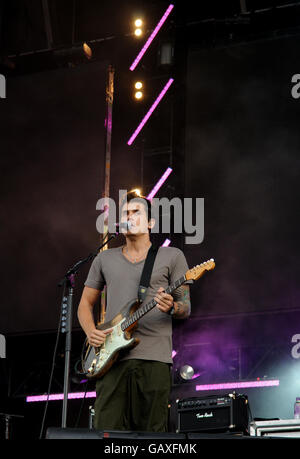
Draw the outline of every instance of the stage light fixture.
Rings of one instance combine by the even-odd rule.
[[[135,94],[135,98],[139,100],[143,98],[143,93],[141,91],[137,91]]]
[[[198,378],[202,374],[200,373],[195,373],[195,372],[194,368],[190,365],[189,364],[185,364],[176,370],[175,377],[176,381],[181,384],[189,382]]]
[[[135,188],[137,189],[132,189],[131,192],[134,192],[137,196],[141,197],[142,196],[141,191],[139,188]]]
[[[138,28],[134,31],[135,36],[140,37],[142,34],[142,29]]]
[[[141,89],[142,89],[143,85],[144,84],[140,81],[137,81],[134,85],[134,86],[137,91],[135,91],[134,95],[135,99],[140,100],[142,99],[144,95]]]
[[[83,49],[84,53],[87,58],[87,59],[91,59],[92,57],[92,51],[90,47],[88,46],[86,42],[84,43],[83,44]]]
[[[141,27],[143,23],[142,19],[138,18],[140,19],[136,19],[135,21],[135,25],[138,29],[139,28]]]
[[[142,27],[143,23],[142,19],[139,18],[135,20],[134,24],[136,28],[134,32],[135,36],[138,37],[142,36],[143,34],[143,32]]]
[[[181,378],[185,380],[189,380],[193,379],[194,375],[194,368],[189,365],[185,365],[180,368],[180,374]]]

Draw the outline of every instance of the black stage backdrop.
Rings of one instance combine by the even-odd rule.
[[[299,308],[300,289],[299,284],[299,203],[300,137],[299,132],[300,100],[292,97],[292,76],[299,72],[299,36],[239,44],[211,49],[191,49],[188,58],[186,128],[186,196],[205,198],[205,235],[202,245],[187,245],[185,249],[190,265],[212,257],[216,259],[216,269],[193,286],[193,314],[199,315],[278,310]]]
[[[6,99],[1,100],[1,174],[1,273],[2,289],[0,334],[57,329],[59,318],[63,290],[56,285],[69,268],[95,250],[100,245],[100,236],[96,229],[96,220],[100,212],[96,207],[96,201],[102,197],[104,181],[105,130],[104,125],[106,113],[105,90],[108,62],[94,62],[89,64],[8,78]],[[122,74],[116,68],[115,79],[115,94],[113,120],[113,144],[111,180],[111,189],[115,194],[119,187],[126,189],[136,183],[140,173],[139,165],[135,168],[127,161],[126,142],[136,121],[130,122],[131,111],[126,101],[131,94],[124,96]],[[78,324],[75,313],[89,267],[88,263],[76,277],[74,304],[74,325]],[[134,165],[136,152],[131,148],[131,157]]]
[[[101,170],[104,158],[104,132],[106,67],[99,64],[68,69],[61,69],[9,79],[7,85],[7,98],[1,108],[1,168],[3,176],[1,185],[3,201],[1,207],[1,277],[3,288],[1,322],[1,332],[50,329],[57,326],[59,317],[61,290],[56,286],[69,267],[89,253],[89,248],[95,245],[94,229],[96,200],[101,192]]]

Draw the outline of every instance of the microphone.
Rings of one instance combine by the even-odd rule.
[[[130,230],[132,226],[131,222],[129,221],[126,222],[116,223],[113,225],[117,228],[115,229],[120,232],[121,230],[130,231]]]

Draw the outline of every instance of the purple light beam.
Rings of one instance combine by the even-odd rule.
[[[170,78],[169,80],[161,92],[148,111],[141,122],[140,123],[137,128],[132,135],[127,143],[129,145],[131,145],[150,117],[168,90],[172,83],[173,83],[174,79]]]
[[[147,199],[151,201],[160,188],[166,180],[171,173],[172,172],[172,168],[168,167],[167,169],[157,183],[152,190],[148,195],[146,198]],[[162,247],[166,247],[170,245],[171,241],[170,239],[166,239],[162,245]]]
[[[172,170],[172,168],[168,167],[164,173],[151,191],[146,198],[147,199],[150,201],[152,201],[152,200],[158,191],[169,176],[171,174]]]
[[[174,5],[170,4],[155,28],[147,40],[145,44],[132,64],[131,63],[130,70],[132,71],[134,70],[152,42],[155,37],[164,23],[174,7]]]
[[[89,392],[83,393],[85,392],[79,392],[69,393],[68,395],[68,399],[74,399],[91,398],[95,398],[96,396],[96,392],[92,391],[94,392]],[[40,402],[47,401],[47,395],[38,395],[36,396],[28,396],[26,397],[26,401],[27,403],[34,402]],[[62,393],[60,394],[50,394],[49,397],[49,401],[54,401],[63,400],[64,398],[64,394]]]
[[[266,387],[279,386],[279,380],[254,380],[256,381],[251,381],[233,382],[214,384],[196,385],[196,391],[206,391],[217,390],[232,389],[241,388],[262,387]]]
[[[245,381],[233,382],[214,384],[196,385],[196,391],[208,391],[230,389],[242,388],[261,387],[270,387],[279,386],[280,382],[279,380],[257,380],[253,381]],[[68,399],[96,398],[96,391],[90,392],[85,392],[68,393]],[[26,396],[26,403],[35,402],[42,402],[47,401],[47,395],[38,395],[34,396]],[[54,401],[63,400],[65,394],[61,393],[62,394],[49,394],[49,401]],[[172,351],[172,357],[174,358],[176,354],[176,351]],[[198,376],[199,375],[195,375],[194,378]]]

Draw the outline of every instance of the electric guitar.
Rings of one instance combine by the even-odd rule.
[[[107,335],[104,343],[98,347],[94,347],[89,344],[87,338],[85,341],[82,354],[82,369],[88,379],[99,379],[107,372],[122,353],[131,349],[138,345],[140,341],[138,338],[132,337],[132,333],[137,326],[138,320],[146,314],[156,306],[157,302],[153,299],[149,302],[141,306],[141,302],[138,299],[129,301],[116,316],[109,322],[97,326],[97,329],[102,330],[113,328],[111,334]],[[215,265],[214,258],[202,263],[187,271],[186,274],[179,279],[165,290],[165,293],[170,294],[183,284],[186,280],[197,280],[207,271],[214,269]]]

